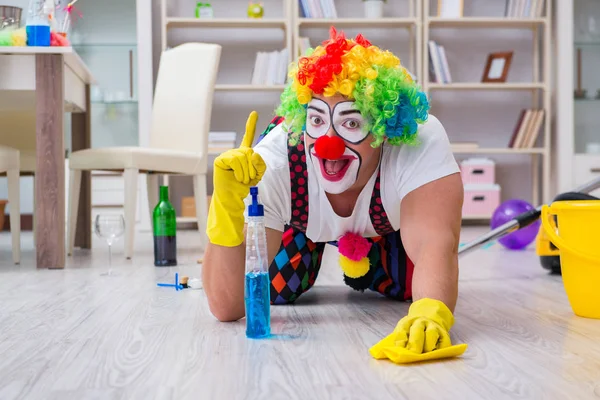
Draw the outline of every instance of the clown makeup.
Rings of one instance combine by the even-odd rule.
[[[318,156],[314,144],[309,146],[311,160],[319,178],[319,181],[325,192],[333,194],[339,194],[344,192],[354,185],[357,179],[361,164],[361,159],[359,154],[346,146],[342,156],[336,160],[329,160]]]
[[[354,106],[354,102],[350,101],[343,101],[338,103],[331,109],[328,103],[316,98],[309,103],[307,110],[307,114],[306,133],[315,140],[324,135],[332,128],[343,139],[352,144],[359,144],[368,136],[369,132],[365,129],[366,123],[360,112]]]
[[[311,159],[317,173],[321,187],[329,194],[340,194],[351,188],[357,182],[362,165],[361,144],[369,135],[365,128],[365,121],[359,111],[354,108],[354,102],[345,100],[336,103],[332,98],[328,102],[314,97],[308,105],[306,126],[307,142]],[[369,146],[369,150],[374,150]]]

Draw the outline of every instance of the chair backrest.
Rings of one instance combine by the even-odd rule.
[[[221,54],[221,46],[216,44],[188,43],[163,52],[161,57],[154,97],[150,146],[156,148],[191,151],[206,154],[208,150],[208,138],[210,127],[214,89],[216,82]]]
[[[18,150],[24,150],[35,151],[36,147],[36,119],[35,110],[0,110],[0,145],[11,147]]]

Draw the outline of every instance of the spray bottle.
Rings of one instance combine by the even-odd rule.
[[[264,222],[264,208],[258,201],[258,187],[251,187],[252,204],[248,205],[248,218],[246,238],[245,285],[246,334],[247,338],[262,338],[270,336],[270,282],[268,268],[268,258],[266,240],[266,234]]]

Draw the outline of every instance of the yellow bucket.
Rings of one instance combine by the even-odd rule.
[[[563,281],[568,299],[575,314],[581,317],[600,319],[600,201],[592,200],[579,200],[575,201],[561,201],[555,202],[549,206],[543,205],[541,212],[541,220],[543,228],[550,239],[560,250],[560,259]],[[550,219],[554,214],[558,217],[558,234]]]

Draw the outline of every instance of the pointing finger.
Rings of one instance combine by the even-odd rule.
[[[256,126],[258,117],[258,113],[256,111],[252,111],[247,121],[246,126],[246,130],[244,136],[242,140],[241,147],[251,147],[254,140]]]

